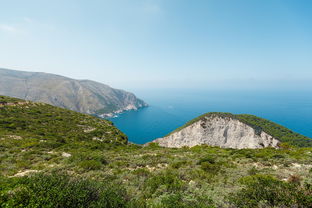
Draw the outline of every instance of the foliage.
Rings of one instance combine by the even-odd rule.
[[[114,207],[145,208],[180,207],[184,208],[223,207],[227,208],[238,207],[273,207],[301,206],[309,207],[311,202],[311,188],[308,184],[312,184],[312,147],[300,148],[284,143],[280,149],[269,148],[259,149],[226,149],[204,145],[187,148],[164,148],[155,143],[145,146],[131,144],[125,145],[127,141],[126,136],[113,126],[111,122],[43,104],[33,103],[20,104],[21,100],[10,100],[5,97],[3,99],[16,105],[0,107],[0,207]]]
[[[253,127],[263,131],[276,138],[282,142],[288,143],[288,144],[300,147],[312,147],[312,139],[309,138],[294,132],[280,125],[268,120],[251,115],[243,114],[239,115],[237,115],[238,119],[247,124],[252,126]]]
[[[23,100],[16,98],[4,96],[0,96],[0,103],[4,104],[9,103],[16,103],[24,101]]]
[[[312,184],[305,184],[302,186],[298,183],[288,183],[277,179],[271,176],[265,175],[255,175],[253,176],[247,176],[240,181],[246,186],[242,190],[235,194],[232,200],[236,207],[243,207],[247,208],[260,207],[301,207],[303,208],[308,207],[312,207]]]
[[[150,198],[148,197],[152,197],[153,194],[160,194],[156,192],[159,191],[160,191],[160,193],[164,191],[168,193],[173,193],[179,191],[183,189],[184,184],[174,172],[173,172],[170,171],[155,175],[148,179],[147,183],[145,185],[145,197]]]
[[[52,106],[47,104],[27,102],[26,104],[18,104],[14,106],[6,106],[0,107],[0,136],[7,138],[22,138],[27,141],[28,140],[32,142],[25,146],[25,148],[32,146],[30,145],[41,146],[47,148],[52,148],[75,142],[91,141],[98,142],[116,144],[127,144],[127,137],[115,127],[113,125],[110,121],[102,120],[94,117],[68,110]],[[16,99],[1,96],[1,102],[9,102]],[[35,140],[30,140],[31,139],[37,139]]]
[[[25,177],[17,179],[12,179],[4,181],[1,181],[1,193],[0,197],[1,207],[43,207],[60,208],[65,207],[69,208],[98,207],[126,207],[127,202],[124,190],[116,185],[95,183],[91,181],[80,178],[76,178],[65,175],[56,174],[49,175],[39,174],[29,177]]]
[[[161,207],[166,208],[178,208],[176,207],[183,208],[213,208],[215,207],[213,202],[209,197],[205,197],[197,196],[193,198],[189,198],[182,193],[180,192],[172,194],[170,194],[162,198],[161,203]]]

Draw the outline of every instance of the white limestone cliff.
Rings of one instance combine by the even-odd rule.
[[[186,127],[163,138],[160,138],[153,141],[164,147],[168,147],[179,148],[185,146],[191,147],[197,145],[206,144],[212,146],[216,146],[224,148],[231,148],[242,149],[247,148],[254,149],[258,148],[271,147],[278,148],[279,141],[268,134],[262,131],[258,132],[250,126],[236,119],[228,117],[210,117],[208,116]]]

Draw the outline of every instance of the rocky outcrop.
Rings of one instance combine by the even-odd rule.
[[[0,100],[0,107],[11,106],[18,106],[27,105],[31,103],[27,101],[23,102],[1,102]]]
[[[191,147],[193,146],[205,144],[212,146],[216,146],[226,148],[234,148],[238,149],[249,148],[254,149],[258,148],[271,147],[277,148],[280,141],[276,139],[263,131],[259,131],[235,118],[220,116],[207,116],[189,125],[184,128],[173,133],[163,138],[160,138],[153,141],[164,147],[170,147],[179,148],[185,146]]]
[[[37,102],[41,102],[68,109],[83,113],[92,114],[103,117],[128,110],[134,110],[148,105],[145,102],[137,98],[134,94],[121,90],[112,88],[104,84],[88,80],[76,80],[65,77],[52,74],[31,72],[27,72],[4,69],[0,69],[0,95],[9,96]]]

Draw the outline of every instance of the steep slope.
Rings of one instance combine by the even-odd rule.
[[[0,69],[0,94],[2,95],[14,97],[37,102],[42,102],[83,113],[92,114],[103,117],[127,110],[135,110],[148,105],[145,102],[139,99],[133,94],[122,90],[114,89],[104,84],[87,80],[76,80],[56,75],[44,73],[26,72],[3,69]]]
[[[156,139],[153,142],[159,143],[160,146],[171,147],[196,146],[197,145],[205,144],[227,148],[238,148],[236,149],[248,148],[257,149],[255,148],[273,147],[277,148],[280,142],[286,142],[296,146],[312,146],[312,140],[299,134],[295,133],[284,127],[267,120],[250,115],[235,115],[227,113],[208,113],[194,119],[163,138]]]
[[[2,146],[5,142],[3,141],[14,142],[16,144],[20,143],[27,147],[27,145],[32,146],[45,146],[53,148],[67,144],[90,142],[98,142],[117,145],[118,144],[127,144],[127,137],[115,127],[113,125],[110,121],[100,119],[87,115],[41,103],[37,103],[3,96],[0,96],[0,135]]]

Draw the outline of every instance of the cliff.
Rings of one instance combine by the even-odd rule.
[[[312,140],[308,138],[293,132],[292,131],[270,121],[250,115],[236,115],[225,113],[209,113],[193,120],[166,136],[153,141],[164,147],[172,147],[179,148],[185,146],[191,147],[193,146],[205,144],[212,146],[216,146],[224,148],[232,148],[241,149],[248,148],[255,149],[269,147],[278,148],[280,142],[288,142],[297,146],[311,146]]]
[[[82,113],[93,114],[103,117],[108,116],[112,116],[113,114],[128,110],[135,110],[148,105],[145,102],[139,99],[132,93],[117,89],[112,88],[107,85],[89,80],[77,80],[57,75],[44,73],[16,71],[5,69],[0,69],[0,95],[4,95],[37,102],[42,102]]]

